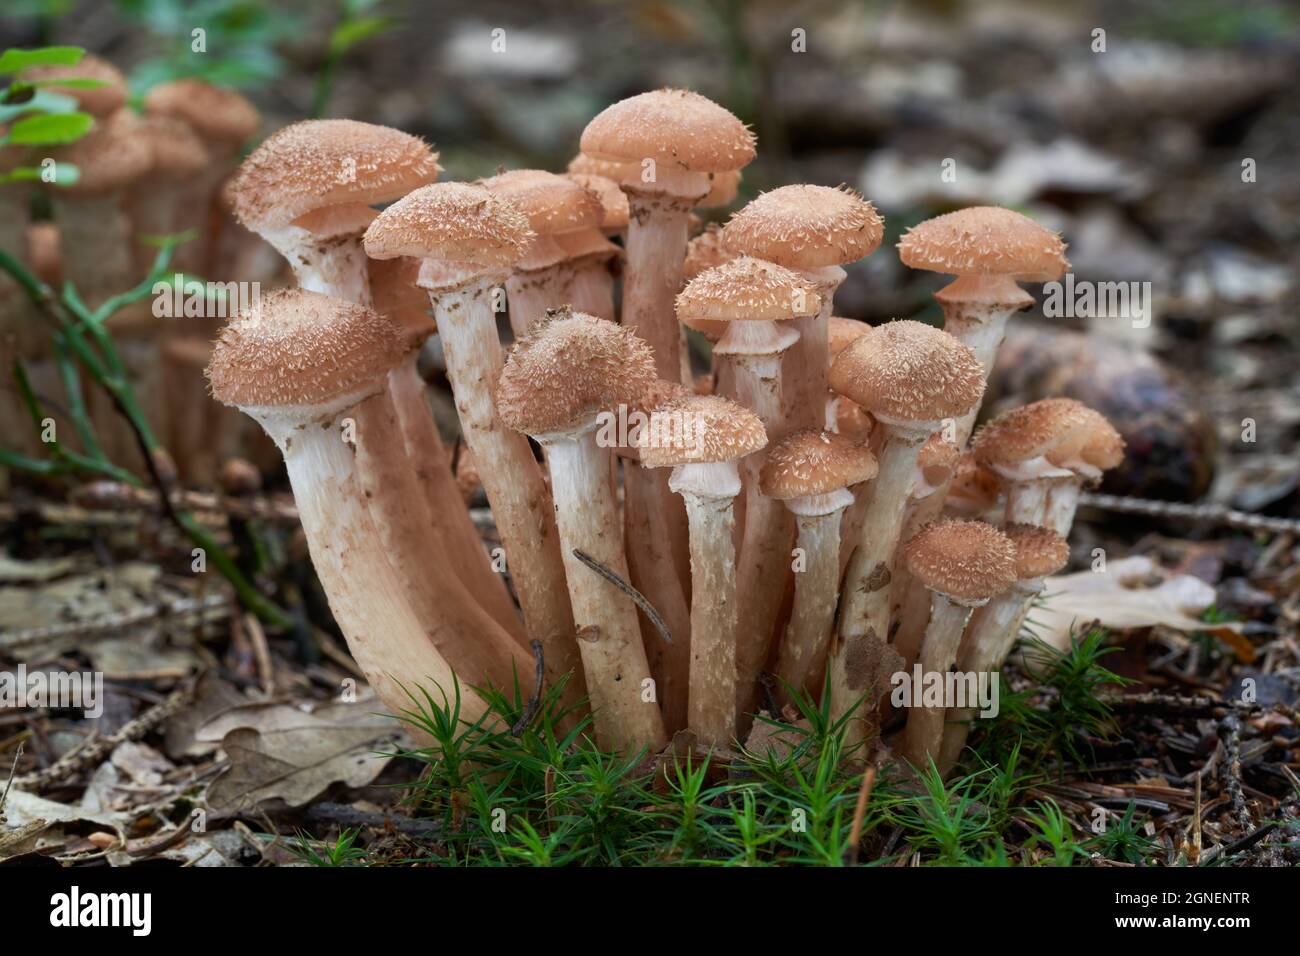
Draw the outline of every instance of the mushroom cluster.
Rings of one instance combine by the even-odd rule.
[[[885,225],[869,201],[849,188],[798,183],[763,192],[719,226],[702,227],[694,210],[729,206],[756,151],[755,136],[726,109],[689,90],[655,90],[613,104],[591,120],[566,171],[510,170],[476,182],[440,181],[439,155],[419,137],[351,119],[298,122],[270,135],[227,177],[237,145],[259,122],[244,100],[202,84],[172,84],[150,92],[142,120],[123,113],[124,89],[111,66],[96,63],[105,85],[74,92],[99,123],[74,156],[87,172],[56,202],[66,275],[128,276],[141,267],[130,233],[176,231],[200,209],[234,218],[185,254],[196,266],[241,279],[255,256],[225,257],[232,237],[255,235],[278,254],[294,285],[263,294],[215,336],[152,337],[180,393],[204,363],[212,395],[257,422],[283,455],[314,566],[355,659],[389,710],[407,711],[414,687],[459,689],[465,718],[489,714],[487,687],[526,691],[535,670],[608,749],[659,752],[680,733],[699,748],[735,748],[759,713],[811,697],[845,722],[851,744],[871,746],[884,734],[907,762],[952,767],[965,744],[970,710],[929,704],[892,712],[883,693],[897,672],[998,671],[1044,578],[1063,568],[1080,491],[1122,460],[1124,442],[1100,413],[1065,398],[1009,410],[973,430],[1009,317],[1034,303],[1021,284],[1056,280],[1068,267],[1060,237],[1005,208],[965,208],[913,226],[897,246],[904,265],[954,277],[937,295],[944,328],[904,319],[873,326],[833,315],[845,267],[878,251]],[[458,470],[435,421],[416,356],[436,335],[465,445]],[[185,410],[175,394],[169,413],[185,425],[177,440],[216,471],[222,456],[193,437],[228,429]],[[501,548],[488,550],[461,491],[482,485]],[[692,368],[687,332],[709,346],[706,375]],[[140,353],[139,377],[161,377],[162,360]]]

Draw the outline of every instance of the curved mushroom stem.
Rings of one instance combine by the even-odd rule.
[[[572,705],[583,693],[583,682],[558,535],[550,495],[526,437],[500,424],[495,403],[495,392],[504,362],[490,298],[499,277],[483,276],[454,291],[430,293],[463,433],[475,457],[509,563],[528,633],[543,644],[547,682],[553,685],[566,674],[571,674],[564,699]]]
[[[493,570],[486,548],[466,508],[458,506],[459,490],[451,470],[451,462],[426,402],[424,381],[419,376],[416,362],[413,357],[390,371],[388,387],[401,429],[401,440],[414,471],[414,477],[422,494],[435,535],[448,549],[438,563],[448,565],[493,619],[523,646],[528,642],[502,575]]]
[[[437,647],[454,645],[461,637],[441,621],[428,633],[413,611],[386,554],[356,482],[353,453],[343,441],[337,417],[292,421],[278,409],[245,409],[260,422],[282,451],[314,568],[327,595],[331,609],[352,654],[381,701],[396,715],[415,706],[407,690],[418,694],[417,685],[426,688],[437,701],[440,693],[452,699],[456,675]],[[463,682],[459,686],[463,719],[474,721],[488,710],[484,701]]]
[[[381,543],[418,619],[430,634],[450,633],[459,636],[454,642],[439,643],[439,651],[465,680],[477,686],[487,683],[510,695],[517,676],[525,680],[533,664],[521,645],[491,619],[473,599],[455,570],[439,571],[448,558],[442,549],[448,537],[442,527],[436,535],[426,533],[434,522],[407,459],[400,452],[404,441],[390,393],[385,389],[358,403],[347,415],[354,419],[356,438],[356,483],[369,509]]]
[[[937,591],[932,596],[931,614],[918,661],[921,677],[936,675],[942,680],[948,673],[956,658],[963,631],[972,613],[972,607],[956,603]],[[944,732],[945,709],[942,705],[914,707],[909,711],[900,747],[902,755],[918,769],[924,770],[929,760],[938,760]]]
[[[689,725],[706,746],[729,746],[737,733],[738,678],[737,659],[738,631],[733,501],[741,488],[738,471],[733,462],[679,466],[673,469],[670,486],[684,498],[690,529],[692,579]]]
[[[799,339],[783,357],[787,387],[785,396],[787,419],[793,428],[822,428],[824,401],[829,388],[829,323],[833,310],[833,296],[848,275],[838,265],[818,269],[798,270],[799,275],[808,280],[821,301],[816,315],[791,320],[790,325],[799,332]]]
[[[1043,584],[1041,578],[1019,581],[1006,591],[992,598],[988,604],[973,613],[962,640],[957,660],[957,668],[964,673],[995,674],[999,672],[1033,598],[1043,590]],[[972,708],[956,708],[948,710],[938,762],[940,770],[945,773],[957,763],[967,740],[976,711]]]
[[[857,665],[859,661],[873,659],[879,648],[888,642],[890,619],[890,582],[895,549],[900,535],[906,504],[915,480],[916,462],[922,445],[931,433],[927,426],[907,428],[885,424],[885,440],[878,457],[880,471],[863,493],[869,496],[843,586],[837,637],[830,646],[832,711],[837,718],[853,710],[871,688],[866,681],[872,676]],[[874,703],[868,699],[864,704],[862,718],[849,723],[849,741],[860,742]]]
[[[1077,478],[1055,480],[1049,487],[1043,522],[1044,526],[1064,537],[1068,537],[1074,521],[1082,488],[1082,479]]]
[[[840,526],[844,510],[853,500],[852,494],[846,490],[837,495],[819,496],[831,510],[809,509],[805,501],[793,502],[798,529],[797,546],[803,554],[804,567],[795,573],[795,591],[790,620],[778,650],[775,675],[795,692],[818,693],[821,689],[820,675],[824,673],[828,646],[833,628],[838,595],[839,571]],[[789,696],[784,687],[779,685],[778,692],[785,699]]]
[[[647,194],[625,187],[629,199],[630,217],[626,246],[627,260],[623,288],[622,322],[654,350],[657,374],[663,379],[674,381],[682,378],[680,334],[673,302],[681,287],[690,212],[694,198],[679,199],[666,195]],[[688,378],[681,383],[689,387],[693,384]]]
[[[656,753],[667,741],[656,694],[646,700],[645,691],[652,684],[635,605],[631,598],[574,556],[579,549],[625,581],[628,576],[618,512],[609,481],[609,450],[597,445],[595,427],[573,438],[544,441],[550,468],[558,528],[575,622],[579,629],[579,645],[592,703],[597,739],[601,746],[614,747],[627,754],[646,746]]]

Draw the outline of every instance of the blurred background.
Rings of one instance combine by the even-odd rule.
[[[1015,325],[994,388],[1009,402],[1065,392],[1091,403],[1123,425],[1131,462],[1108,479],[1107,491],[1181,500],[1212,499],[1251,511],[1296,514],[1300,376],[1296,339],[1295,241],[1300,228],[1299,10],[1294,4],[1205,0],[1080,3],[670,0],[643,2],[416,2],[409,0],[310,2],[6,0],[0,45],[80,44],[126,71],[136,97],[169,78],[196,76],[241,89],[262,111],[261,135],[305,116],[349,117],[400,127],[436,143],[448,178],[473,178],[505,167],[565,168],[585,123],[607,103],[664,84],[694,88],[719,101],[755,127],[760,159],[746,170],[736,208],[762,189],[790,182],[846,183],[861,190],[886,216],[887,241],[877,254],[851,267],[836,311],[873,322],[902,316],[940,321],[931,294],[945,279],[901,267],[892,243],[908,226],[948,209],[985,202],[1018,208],[1065,235],[1077,280],[1151,282],[1153,322],[1143,330],[1124,320],[1043,319],[1035,310]],[[1241,439],[1246,418],[1256,424],[1250,443]]]

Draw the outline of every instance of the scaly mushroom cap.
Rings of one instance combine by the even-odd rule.
[[[260,124],[260,116],[255,106],[238,92],[197,79],[187,78],[164,83],[152,88],[144,97],[144,107],[148,114],[174,117],[188,124],[204,139],[224,144],[232,149],[255,134]]]
[[[30,67],[22,71],[18,78],[24,82],[54,83],[46,88],[52,92],[68,96],[75,99],[80,109],[96,117],[106,117],[122,108],[127,103],[128,87],[124,75],[112,64],[92,54],[85,54],[78,63],[70,65],[39,65]],[[95,80],[105,85],[91,88],[57,85],[56,81],[73,79]]]
[[[528,218],[530,227],[539,235],[550,235],[578,229],[599,228],[603,212],[599,198],[595,193],[569,178],[545,171],[528,169],[503,172],[482,181],[481,185],[511,202]]]
[[[836,357],[846,348],[871,329],[870,325],[863,321],[835,316],[830,316],[828,331],[829,355],[832,360]]]
[[[580,142],[581,152],[589,157],[618,164],[638,164],[647,158],[669,167],[693,172],[712,173],[741,169],[756,157],[755,137],[736,116],[707,98],[688,90],[662,89],[636,95],[613,104],[592,119],[583,132]]]
[[[1007,466],[1049,455],[1085,433],[1089,423],[1085,406],[1075,400],[1064,398],[1050,398],[1012,409],[1000,415],[981,428],[972,441],[972,449],[978,462],[986,466]]]
[[[624,230],[628,227],[630,218],[630,208],[627,196],[619,187],[616,181],[601,175],[577,172],[568,172],[567,177],[596,195],[601,205],[601,213],[600,228],[608,232],[614,232]]]
[[[907,542],[904,552],[907,569],[929,590],[941,593],[958,602],[982,602],[1007,589],[1017,580],[1017,550],[1008,536],[990,525],[977,521],[943,520],[927,526]]]
[[[384,386],[385,376],[410,350],[409,337],[392,321],[364,307],[320,293],[296,289],[281,289],[262,294],[257,307],[237,317],[220,332],[207,373],[213,397],[226,404],[245,408],[259,406],[321,406],[372,394]]]
[[[250,230],[281,228],[304,214],[324,206],[345,203],[376,204],[392,201],[436,179],[438,154],[419,138],[388,127],[348,120],[308,120],[288,125],[267,138],[243,161],[231,190],[236,218]]]
[[[957,466],[961,452],[960,448],[952,441],[945,438],[942,432],[936,432],[923,444],[918,454],[917,467],[931,486],[937,486],[947,479]]]
[[[386,316],[412,333],[426,337],[437,329],[431,313],[428,293],[417,285],[422,260],[406,257],[398,257],[393,259],[367,259],[368,275],[374,311]]]
[[[709,224],[702,233],[688,240],[683,267],[683,279],[690,280],[705,270],[725,263],[735,258],[734,254],[728,251],[722,243],[721,227],[716,224]]]
[[[761,419],[749,409],[719,396],[691,395],[664,403],[654,410],[658,423],[653,418],[651,427],[641,429],[637,444],[643,466],[652,468],[734,461],[766,447],[767,437]]]
[[[860,405],[876,418],[897,422],[932,422],[965,414],[978,405],[984,390],[984,370],[972,351],[947,333],[916,321],[900,320],[873,327],[840,353],[830,368],[830,388]]]
[[[854,190],[811,185],[789,185],[763,193],[735,214],[723,230],[724,242],[730,250],[771,261],[790,268],[813,269],[853,262],[874,252],[880,245],[883,235],[883,221],[872,205]]]
[[[725,207],[734,201],[738,193],[739,184],[742,178],[741,170],[737,169],[717,173],[712,175],[710,181],[710,191],[701,199],[695,203],[695,208],[710,209]]]
[[[1102,471],[1113,469],[1123,462],[1125,443],[1122,437],[1106,417],[1092,408],[1083,405],[1081,410],[1087,424],[1074,443],[1068,458],[1080,458],[1084,463]],[[1047,456],[1054,464],[1065,464],[1067,456],[1059,456],[1056,451]]]
[[[741,256],[697,274],[676,297],[677,316],[683,320],[738,321],[783,320],[815,314],[820,304],[818,295],[805,280],[789,269],[746,256]]]
[[[178,119],[162,115],[142,117],[133,123],[134,132],[145,144],[149,150],[151,158],[151,174],[166,179],[182,179],[194,176],[206,167],[209,160],[208,152],[202,141],[189,125]]]
[[[901,261],[909,267],[960,276],[1005,275],[1032,282],[1044,282],[1060,278],[1069,267],[1065,254],[1065,245],[1059,236],[1019,213],[1000,207],[969,207],[919,223],[903,236],[898,244]]]
[[[535,238],[526,216],[511,203],[481,186],[455,182],[434,184],[417,189],[383,210],[366,232],[364,242],[366,254],[371,258],[384,259],[401,256],[475,263],[486,266],[509,267],[525,254]]]
[[[1059,572],[1069,560],[1069,548],[1065,539],[1057,533],[1047,528],[1027,524],[1013,523],[1006,526],[1003,530],[1014,546],[1016,555],[1016,575],[1019,580],[1027,580],[1044,577]]]
[[[125,108],[100,121],[81,139],[51,151],[57,160],[76,165],[81,177],[72,185],[57,184],[55,188],[71,195],[87,196],[104,194],[131,185],[149,172],[153,154],[141,136],[137,135],[138,122]]]
[[[782,500],[827,494],[874,478],[878,470],[877,460],[867,447],[843,435],[815,429],[804,429],[791,434],[768,451],[760,476],[760,489],[765,496]]]
[[[548,311],[511,349],[500,378],[496,396],[499,413],[506,426],[531,436],[565,435],[591,426],[599,413],[620,404],[631,405],[657,381],[653,354],[649,346],[626,327],[565,308]]]
[[[566,172],[572,175],[591,175],[603,177],[617,184],[623,177],[633,171],[639,170],[639,164],[610,161],[596,159],[579,152],[568,164]]]

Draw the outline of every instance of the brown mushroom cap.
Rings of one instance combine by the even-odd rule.
[[[835,316],[831,316],[829,320],[828,333],[829,355],[832,360],[851,344],[871,329],[870,325],[863,321]]]
[[[296,289],[281,289],[262,294],[257,307],[239,316],[222,329],[206,373],[215,399],[236,406],[318,406],[371,393],[383,387],[386,374],[410,351],[409,339],[396,323],[362,306],[319,293]]]
[[[19,78],[24,82],[52,83],[45,89],[74,98],[80,109],[96,117],[106,117],[122,108],[127,103],[128,87],[124,75],[109,62],[92,54],[85,54],[78,63],[70,65],[39,65],[30,67],[22,71]],[[105,85],[91,88],[57,85],[56,81],[73,79],[95,80]]]
[[[908,570],[927,588],[960,602],[986,600],[1010,587],[1017,579],[1017,561],[1016,548],[1008,536],[990,525],[976,521],[943,520],[927,526],[907,542],[904,553]]]
[[[1059,572],[1069,560],[1069,548],[1065,538],[1048,528],[1027,524],[1011,523],[1003,529],[1015,548],[1016,556],[1016,572],[1018,580],[1027,580],[1044,577]]]
[[[963,415],[976,407],[984,391],[984,370],[972,351],[947,333],[916,321],[900,320],[876,326],[858,338],[837,357],[830,368],[830,387],[858,404],[875,417],[898,422],[932,422]]]
[[[827,494],[874,478],[878,469],[876,458],[867,447],[843,435],[815,429],[803,429],[788,436],[768,451],[760,476],[760,489],[765,496],[782,500]]]
[[[364,242],[366,254],[372,258],[385,259],[400,256],[470,262],[488,266],[510,266],[525,254],[535,238],[526,218],[514,205],[479,185],[452,182],[429,185],[415,190],[382,211],[366,232]]]
[[[580,143],[582,153],[592,158],[620,164],[637,163],[650,159],[674,169],[707,173],[740,169],[749,164],[756,156],[754,135],[733,114],[707,98],[688,90],[662,89],[636,95],[613,104],[592,119],[583,132]]]
[[[866,257],[878,248],[883,236],[883,221],[872,205],[854,190],[811,185],[789,185],[763,193],[731,217],[723,231],[724,242],[730,250],[771,261],[791,268],[812,269],[844,264]]]
[[[569,163],[566,170],[569,175],[590,175],[603,177],[617,184],[621,179],[631,171],[639,170],[638,163],[628,163],[602,160],[591,157],[579,152]]]
[[[683,268],[683,279],[690,280],[706,269],[713,268],[737,257],[727,250],[722,242],[721,227],[716,224],[709,224],[703,232],[688,241]]]
[[[1085,406],[1071,399],[1050,398],[1012,409],[1000,415],[981,428],[972,441],[972,449],[978,462],[987,466],[1007,466],[1045,456],[1084,433],[1088,426]]]
[[[306,120],[286,126],[263,141],[244,161],[231,188],[236,218],[250,229],[282,227],[318,207],[343,203],[377,204],[394,200],[436,179],[438,154],[419,138],[388,127],[347,120]]]
[[[802,277],[789,269],[746,256],[741,256],[698,273],[676,297],[677,316],[692,320],[729,321],[762,321],[783,320],[816,313],[820,303],[819,297]]]
[[[936,486],[947,480],[957,466],[961,452],[956,443],[945,438],[942,432],[936,432],[923,444],[918,454],[917,467],[930,485]]]
[[[188,124],[204,139],[227,145],[232,149],[255,134],[260,124],[260,116],[255,106],[241,94],[231,89],[220,87],[199,79],[185,78],[161,84],[150,89],[143,100],[147,114],[174,117]]]
[[[629,226],[630,210],[627,196],[619,187],[616,181],[601,175],[577,172],[568,172],[567,177],[595,194],[600,201],[602,210],[601,215],[600,228],[608,232],[624,231]]]
[[[556,245],[563,253],[565,261],[594,258],[605,261],[621,256],[622,251],[621,247],[607,239],[600,229],[591,228],[575,230],[553,236]]]
[[[1102,471],[1117,467],[1123,461],[1125,445],[1124,439],[1105,416],[1090,407],[1080,405],[1080,413],[1085,420],[1085,427],[1064,446],[1049,453],[1047,457],[1055,464],[1067,465],[1071,459],[1081,459],[1084,463]]]
[[[1069,267],[1065,254],[1065,245],[1059,236],[1019,213],[1000,207],[970,207],[927,220],[912,228],[898,243],[901,261],[910,267],[961,276],[990,275],[1007,275],[1033,282],[1043,282],[1058,279]]]
[[[120,110],[108,118],[97,121],[95,127],[79,140],[51,151],[59,161],[74,164],[78,169],[81,177],[71,185],[58,184],[54,188],[72,195],[83,196],[98,195],[124,188],[147,174],[152,163],[152,153],[144,139],[137,135],[138,123],[127,110]]]
[[[539,235],[550,235],[578,229],[599,228],[604,210],[596,193],[569,178],[545,171],[528,169],[503,172],[482,181],[481,185],[511,202],[528,218],[530,227]]]
[[[742,172],[738,169],[716,173],[711,176],[709,192],[702,198],[695,202],[695,208],[710,209],[725,207],[734,201],[738,193],[739,184],[742,178]]]
[[[767,437],[761,419],[751,410],[725,398],[709,395],[691,395],[664,403],[654,411],[663,421],[685,423],[685,428],[658,427],[642,428],[637,438],[642,465],[653,468],[735,461],[766,447]]]
[[[528,333],[513,346],[501,375],[496,396],[500,415],[506,426],[531,436],[566,434],[589,427],[598,414],[620,404],[631,405],[657,382],[653,353],[647,344],[626,327],[565,308],[552,311],[529,327]]]
[[[205,168],[209,161],[208,151],[199,137],[185,122],[168,116],[146,116],[134,121],[133,126],[136,135],[145,143],[151,155],[151,174],[168,179],[184,179],[195,175]]]

